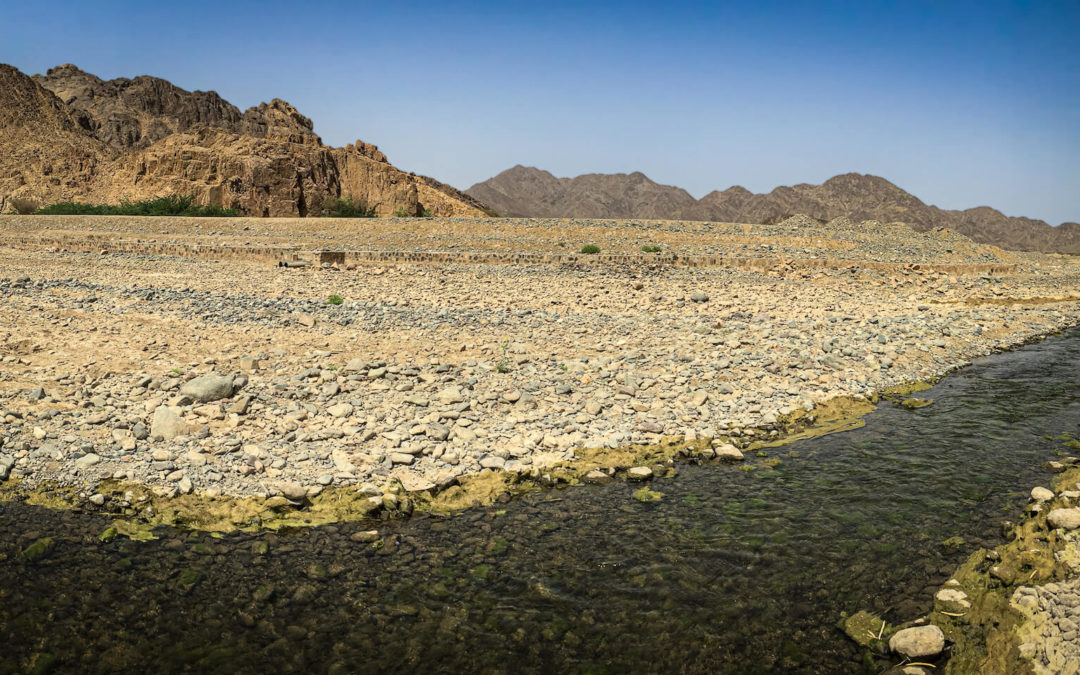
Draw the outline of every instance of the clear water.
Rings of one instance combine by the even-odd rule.
[[[769,450],[781,465],[747,473],[727,465],[681,466],[677,477],[653,482],[665,496],[658,504],[639,504],[626,484],[547,491],[447,518],[424,517],[260,535],[235,534],[221,538],[163,529],[155,542],[97,541],[108,519],[10,504],[0,507],[0,672],[25,670],[32,662],[59,672],[153,671],[280,672],[858,672],[865,668],[860,653],[835,626],[842,613],[866,608],[903,621],[930,610],[932,593],[972,549],[998,543],[1000,521],[1017,517],[1031,487],[1050,482],[1038,466],[1064,448],[1044,435],[1080,434],[1080,329],[1016,351],[983,359],[921,395],[935,404],[913,411],[884,403],[863,428]],[[44,535],[55,539],[49,555],[31,563],[16,553]],[[375,527],[385,536],[382,548],[350,541],[351,532]],[[957,535],[967,543],[949,553],[941,542]]]

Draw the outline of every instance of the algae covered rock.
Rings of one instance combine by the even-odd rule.
[[[842,628],[847,636],[862,647],[869,647],[877,640],[879,635],[883,635],[889,630],[885,621],[876,615],[864,610],[860,611],[842,621]]]
[[[45,537],[37,540],[21,552],[20,557],[27,561],[34,561],[43,557],[52,549],[53,543],[53,539],[49,537]]]
[[[938,591],[935,595],[935,602],[938,608],[942,611],[954,613],[962,613],[971,608],[971,603],[967,595],[963,590],[953,587],[946,587]]]

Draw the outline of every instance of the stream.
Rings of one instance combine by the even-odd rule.
[[[1039,465],[1068,451],[1063,434],[1080,435],[1080,329],[1014,351],[984,358],[917,395],[934,403],[914,411],[884,401],[862,428],[747,454],[746,465],[678,465],[678,476],[653,480],[649,488],[664,494],[658,503],[640,503],[631,494],[640,486],[623,482],[541,491],[448,517],[418,515],[406,520],[342,524],[277,533],[214,535],[161,528],[153,541],[98,540],[111,521],[102,516],[56,511],[14,503],[0,503],[0,672],[485,672],[620,673],[624,672],[757,673],[879,672],[836,626],[843,612],[874,611],[893,621],[907,621],[931,610],[933,593],[972,550],[1001,543],[1001,521],[1019,519],[1030,488],[1051,482]],[[31,560],[19,553],[45,536],[53,540],[44,555]],[[378,528],[380,544],[353,541],[353,533]]]

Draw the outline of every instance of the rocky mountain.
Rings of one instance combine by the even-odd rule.
[[[214,92],[186,91],[162,79],[146,76],[105,81],[68,63],[51,69],[44,75],[27,76],[11,66],[0,64],[0,212],[10,211],[19,199],[40,204],[71,200],[95,203],[112,203],[176,194],[194,194],[200,203],[239,209],[249,215],[279,217],[318,215],[327,200],[349,197],[367,202],[382,217],[401,210],[416,216],[428,211],[441,216],[483,216],[488,208],[477,200],[435,180],[397,170],[376,146],[360,141],[342,148],[327,147],[314,132],[314,123],[285,101],[278,99],[241,111]]]
[[[739,186],[711,192],[698,201],[681,188],[657,184],[639,172],[628,174],[589,174],[571,178],[557,178],[545,171],[518,165],[468,189],[467,193],[486,203],[502,215],[530,217],[570,217],[670,219],[729,222],[771,222],[800,212],[823,221],[843,216],[856,220],[901,221],[920,231],[945,226],[977,241],[1012,249],[1080,254],[1080,223],[1065,223],[1055,228],[1040,220],[1007,216],[987,206],[964,210],[946,210],[927,204],[881,177],[852,173],[836,176],[819,185],[805,184],[778,187],[768,194],[755,194]]]

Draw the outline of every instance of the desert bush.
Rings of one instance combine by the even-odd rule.
[[[581,248],[580,252],[584,254],[596,254],[600,252],[600,247],[596,245],[592,244],[586,244]]]
[[[376,216],[375,207],[368,205],[365,201],[349,197],[330,200],[324,203],[322,215],[326,217],[359,218],[373,218]]]
[[[641,248],[642,251],[648,253],[657,253],[662,251],[661,246],[651,245],[643,245]]]
[[[333,294],[327,299],[327,303],[331,305],[339,305],[343,304],[343,299],[341,295]]]
[[[124,201],[119,204],[105,204],[97,205],[78,202],[58,202],[39,209],[34,213],[41,215],[114,215],[137,216],[178,216],[201,217],[235,217],[243,215],[240,211],[216,206],[195,204],[195,196],[182,196],[175,195],[133,202]]]

